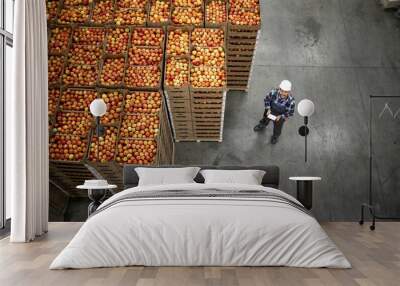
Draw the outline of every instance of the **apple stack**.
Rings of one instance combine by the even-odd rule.
[[[171,4],[171,0],[150,0],[149,7],[149,11],[147,19],[147,25],[151,27],[162,27],[166,26],[170,24]]]
[[[189,139],[195,137],[192,124],[189,86],[190,72],[190,36],[192,29],[188,27],[168,27],[168,37],[166,49],[166,65],[164,73],[164,89],[174,129],[176,139]]]
[[[147,8],[147,0],[119,0],[115,2],[115,21],[116,25],[136,25],[143,26],[146,24]]]
[[[165,34],[163,28],[133,28],[131,36],[131,41],[128,52],[128,61],[125,76],[125,84],[127,88],[158,91],[161,87],[161,75],[163,55],[164,40]]]
[[[172,4],[171,11],[171,23],[174,25],[183,26],[200,27],[204,27],[204,9],[203,0],[171,0]]]
[[[205,5],[205,27],[212,28],[218,27],[221,28],[226,28],[227,20],[227,5],[226,0],[206,0],[204,1]]]
[[[60,3],[61,7],[58,17],[58,22],[61,24],[83,24],[89,22],[90,11],[91,5],[92,0],[65,0]]]
[[[228,75],[228,89],[235,90],[247,90],[248,83],[250,76],[251,67],[259,32],[261,19],[260,14],[259,0],[229,0],[228,35],[227,43],[228,55],[227,71]]]
[[[157,163],[158,152],[162,150],[163,146],[158,144],[160,128],[160,115],[162,111],[162,96],[160,92],[152,91],[127,91],[125,98],[125,105],[123,118],[120,129],[117,150],[116,161],[121,164],[143,164],[145,165]]]
[[[223,28],[197,28],[192,31],[191,38],[191,54],[190,87],[191,103],[193,127],[196,136],[196,140],[209,141],[222,141],[222,135],[223,123],[226,93],[226,65],[225,42],[225,33]]]

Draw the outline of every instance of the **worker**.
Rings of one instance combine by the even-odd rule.
[[[287,80],[284,80],[280,83],[279,88],[272,89],[264,99],[265,109],[263,117],[258,124],[254,127],[254,131],[258,132],[264,129],[269,123],[272,119],[274,125],[273,134],[271,138],[271,144],[276,144],[281,133],[284,122],[294,115],[295,106],[295,102],[294,98],[291,93],[292,86],[291,82]]]

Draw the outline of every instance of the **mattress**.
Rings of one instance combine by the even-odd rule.
[[[350,263],[327,235],[313,216],[293,197],[277,189],[262,186],[231,184],[194,184],[183,184],[137,187],[128,189],[113,196],[104,202],[98,209],[84,224],[72,240],[50,265],[50,269],[110,267],[141,265],[148,266],[277,266],[351,268]]]

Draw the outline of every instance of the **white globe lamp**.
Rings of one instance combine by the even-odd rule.
[[[305,162],[307,162],[307,137],[310,131],[309,132],[308,123],[308,118],[314,113],[315,109],[314,103],[310,100],[308,99],[304,99],[299,102],[297,106],[297,110],[300,115],[304,117],[304,125],[300,127],[298,131],[300,135],[305,137]]]
[[[90,105],[90,111],[94,117],[100,117],[103,116],[107,111],[107,106],[103,99],[96,99],[92,101]]]

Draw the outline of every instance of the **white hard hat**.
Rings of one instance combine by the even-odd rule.
[[[289,80],[284,80],[280,83],[279,87],[281,90],[289,92],[290,90],[291,92],[292,84]]]

